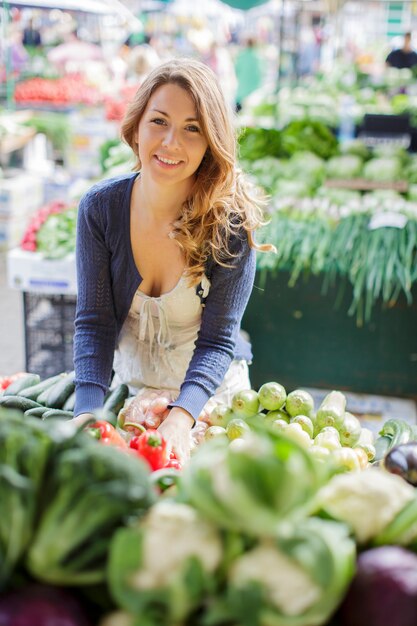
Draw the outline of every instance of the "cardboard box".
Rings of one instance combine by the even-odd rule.
[[[75,254],[71,254],[64,258],[55,260],[47,259],[40,253],[36,252],[30,252],[16,248],[7,253],[7,269],[8,285],[13,288],[26,292],[53,294],[76,294],[76,279]]]

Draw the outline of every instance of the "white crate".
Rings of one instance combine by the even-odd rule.
[[[7,269],[8,285],[13,288],[26,292],[53,294],[76,294],[76,279],[75,256],[73,253],[62,259],[51,260],[46,258],[39,252],[30,252],[16,248],[7,253]]]
[[[71,135],[65,156],[65,166],[67,171],[73,176],[78,176],[97,177],[101,175],[99,159],[101,145],[108,139],[113,139],[118,137],[118,127],[111,121],[106,120],[102,110],[88,110],[84,111],[76,111],[70,115]]]
[[[20,216],[25,215],[42,205],[44,192],[43,187],[43,180],[39,177],[28,174],[19,170],[6,172],[6,178],[0,178],[0,217]]]
[[[18,215],[17,217],[13,215],[7,217],[0,215],[0,250],[9,250],[19,245],[30,218],[31,213],[30,212],[24,215]]]

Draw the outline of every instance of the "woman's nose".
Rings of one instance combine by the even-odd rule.
[[[167,130],[163,139],[163,145],[176,147],[180,145],[179,135],[177,131],[172,127],[168,129]]]

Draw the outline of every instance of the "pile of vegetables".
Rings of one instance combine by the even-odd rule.
[[[278,382],[271,382],[263,384],[258,392],[253,389],[235,393],[230,407],[219,404],[212,411],[209,416],[210,425],[203,435],[205,439],[220,438],[231,441],[236,445],[252,430],[267,429],[278,430],[304,447],[316,458],[329,460],[340,469],[355,471],[365,468],[375,457],[374,437],[369,429],[361,427],[360,421],[346,409],[346,397],[341,392],[333,391],[326,396],[319,407],[315,410],[313,397],[306,390],[296,389],[287,394],[285,388]]]
[[[201,432],[189,463],[180,471],[169,463],[162,438],[150,422],[165,413],[169,397],[140,395],[134,415],[126,411],[134,402],[124,384],[107,394],[105,409],[95,415],[96,421],[81,430],[71,421],[75,373],[69,371],[41,381],[36,374],[22,373],[5,381],[0,401],[0,499],[3,505],[0,526],[0,621],[6,626],[12,626],[27,615],[34,626],[46,626],[46,614],[71,626],[134,626],[139,623],[148,626],[276,626],[334,625],[362,624],[364,594],[369,595],[366,626],[414,626],[417,616],[417,588],[405,581],[417,571],[417,494],[413,485],[417,455],[408,455],[409,473],[390,456],[407,445],[417,449],[415,428],[400,420],[388,420],[376,440],[347,409],[345,396],[337,391],[330,392],[317,408],[310,393],[299,388],[288,393],[280,383],[272,382],[235,394],[230,405],[212,405],[196,423]],[[390,599],[384,611],[379,610],[385,593]],[[380,462],[371,463],[377,448]],[[164,490],[154,488],[165,478]]]
[[[115,529],[142,515],[154,501],[154,493],[145,464],[134,455],[127,455],[113,447],[103,447],[86,433],[79,431],[74,423],[53,419],[45,421],[19,411],[5,410],[3,405],[0,410],[0,497],[2,505],[0,528],[0,591],[17,588],[30,577],[37,581],[57,585],[81,587],[105,582],[107,557],[110,541]],[[0,612],[5,613],[6,600],[1,599]],[[5,624],[13,624],[17,622],[1,621]]]
[[[15,88],[14,97],[16,103],[23,105],[47,105],[59,107],[79,104],[92,105],[99,104],[102,100],[102,96],[96,88],[87,83],[81,75],[66,75],[66,76],[54,79],[37,77],[22,81],[17,84]]]
[[[32,216],[21,240],[21,248],[28,251],[42,253],[45,258],[54,259],[62,258],[75,250],[77,206],[69,205],[61,201],[52,201],[52,202],[38,209]]]
[[[336,283],[341,283],[341,289],[345,282],[351,285],[353,292],[349,315],[355,315],[359,326],[371,319],[372,309],[378,299],[391,307],[403,293],[408,303],[412,302],[412,288],[416,281],[417,239],[416,204],[405,201],[393,192],[376,192],[364,196],[359,202],[356,198],[338,204],[325,197],[321,199],[277,202],[275,211],[271,213],[270,221],[261,234],[261,240],[275,243],[277,255],[259,255],[258,266],[265,279],[270,272],[285,270],[290,272],[289,286],[293,286],[302,274],[323,275],[323,292]]]
[[[381,76],[371,76],[360,73],[354,66],[350,65],[334,67],[332,73],[318,74],[301,79],[296,86],[282,86],[278,93],[263,93],[255,94],[245,102],[242,114],[251,116],[264,122],[269,119],[275,126],[282,127],[294,121],[313,121],[326,124],[329,128],[336,129],[340,126],[341,117],[345,112],[343,108],[343,100],[348,92],[351,101],[350,112],[357,126],[361,124],[365,114],[410,114],[412,124],[416,126],[417,99],[412,88],[415,78],[410,69],[385,68]]]

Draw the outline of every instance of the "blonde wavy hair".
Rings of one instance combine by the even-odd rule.
[[[270,244],[258,245],[254,239],[254,231],[264,224],[263,211],[265,200],[246,179],[237,166],[237,141],[231,111],[227,105],[214,72],[203,63],[192,59],[182,58],[168,61],[155,68],[142,83],[128,108],[121,127],[121,138],[131,147],[137,159],[134,170],[139,171],[141,166],[135,138],[138,126],[151,96],[160,87],[167,84],[175,84],[183,88],[193,100],[202,131],[208,143],[208,147],[196,174],[196,179],[190,194],[184,204],[181,218],[173,224],[173,236],[185,255],[186,273],[193,283],[198,281],[204,271],[207,260],[211,257],[217,263],[226,267],[235,255],[230,249],[230,237],[245,229],[250,247],[263,251],[270,251],[275,249]]]

